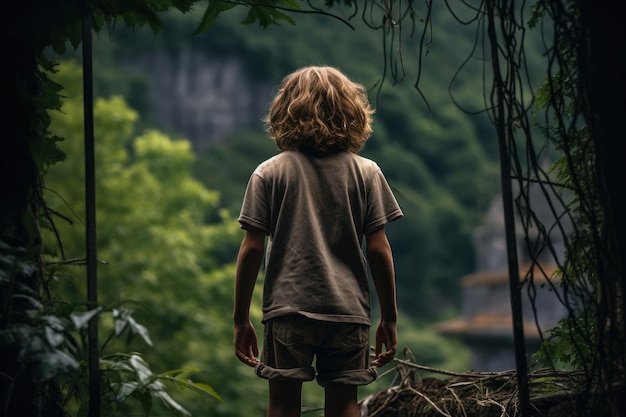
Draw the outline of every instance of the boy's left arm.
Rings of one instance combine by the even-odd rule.
[[[236,356],[244,363],[250,366],[255,366],[258,362],[258,342],[256,332],[249,318],[249,310],[255,285],[262,261],[265,241],[265,233],[258,229],[248,229],[240,247],[237,259],[236,273],[235,296],[233,315],[234,327],[234,347]]]
[[[397,312],[394,268],[392,251],[383,227],[372,232],[366,236],[366,249],[369,263],[379,302],[381,313],[381,318],[376,330],[375,343],[375,352],[376,358],[371,364],[378,367],[385,365],[393,359],[397,350],[397,332],[396,328]],[[384,344],[386,351],[381,351]]]

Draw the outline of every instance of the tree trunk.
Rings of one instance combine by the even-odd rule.
[[[60,415],[60,408],[57,402],[56,385],[52,383],[37,383],[32,369],[25,365],[19,352],[21,343],[27,343],[21,325],[30,326],[26,309],[32,309],[32,304],[15,295],[27,291],[30,296],[38,296],[41,276],[38,268],[41,251],[41,244],[37,228],[37,208],[41,187],[38,168],[33,156],[37,151],[38,137],[46,127],[46,116],[41,108],[36,106],[36,98],[40,92],[41,82],[31,41],[27,33],[17,33],[20,21],[28,18],[27,4],[20,9],[24,13],[18,14],[8,6],[5,15],[12,20],[9,25],[4,18],[0,30],[0,46],[3,53],[3,63],[0,67],[0,78],[4,83],[3,91],[0,95],[0,125],[3,132],[0,156],[0,336],[0,409],[3,416],[30,417],[45,414],[51,416]]]
[[[621,44],[626,37],[626,3],[583,0],[581,4],[582,20],[587,36],[586,50],[579,54],[579,66],[587,100],[586,107],[589,111],[585,116],[595,148],[596,159],[597,185],[603,216],[597,249],[598,292],[597,341],[600,365],[600,381],[603,395],[610,395],[611,415],[616,416],[624,415],[624,381],[626,365],[625,327],[626,251],[626,189],[624,180],[626,176],[626,137],[624,123],[626,112],[626,62],[623,56]]]

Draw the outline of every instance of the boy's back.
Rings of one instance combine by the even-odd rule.
[[[260,164],[251,177],[239,220],[243,223],[264,230],[271,237],[267,250],[264,292],[264,321],[279,316],[299,314],[318,320],[358,323],[370,325],[369,293],[365,259],[361,248],[363,235],[402,215],[379,167],[372,161],[350,152],[341,152],[320,156],[291,151],[286,151]]]

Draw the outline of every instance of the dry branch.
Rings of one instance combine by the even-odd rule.
[[[519,402],[517,396],[517,378],[514,370],[498,372],[454,372],[428,367],[405,360],[396,359],[394,363],[398,384],[363,399],[360,404],[362,417],[519,417]],[[576,402],[575,398],[583,388],[583,373],[541,369],[528,373],[531,405],[536,415],[553,417],[571,415]],[[421,371],[429,376],[423,377]]]

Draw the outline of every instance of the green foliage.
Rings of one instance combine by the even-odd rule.
[[[191,370],[183,369],[174,370],[155,375],[139,353],[130,354],[118,352],[103,355],[100,361],[101,382],[104,386],[102,392],[103,406],[101,410],[101,416],[113,416],[133,410],[132,400],[139,402],[145,415],[149,415],[155,400],[161,402],[175,416],[188,416],[191,414],[168,394],[169,390],[163,382],[167,382],[176,387],[193,391],[203,396],[221,400],[218,394],[208,385],[191,381],[185,376]],[[145,327],[135,321],[130,310],[124,308],[120,309],[115,308],[108,312],[99,307],[82,313],[72,312],[69,317],[75,329],[80,332],[75,336],[70,333],[67,337],[71,351],[82,364],[75,374],[58,375],[62,390],[66,397],[64,401],[71,410],[73,403],[77,406],[76,415],[86,415],[89,402],[87,387],[86,353],[87,349],[87,323],[92,320],[101,320],[106,312],[112,318],[113,324],[110,328],[110,333],[101,346],[100,351],[105,353],[110,342],[116,339],[121,339],[126,332],[128,344],[138,336],[148,345],[152,344]]]
[[[0,256],[0,272],[0,286],[3,296],[2,302],[4,311],[11,311],[10,306],[14,309],[12,315],[7,318],[10,324],[0,329],[3,350],[8,351],[10,346],[17,354],[16,359],[24,374],[30,375],[35,383],[46,383],[56,376],[69,370],[73,370],[79,368],[79,361],[72,357],[64,348],[66,341],[65,334],[68,324],[47,310],[45,305],[39,301],[37,293],[27,286],[19,283],[12,285],[15,281],[15,275],[24,275],[31,274],[37,267],[28,259],[26,250],[18,248],[10,248],[2,243],[3,252]],[[20,310],[16,311],[19,305]]]
[[[4,349],[16,352],[16,364],[21,370],[18,378],[29,378],[36,386],[36,391],[51,401],[57,400],[68,412],[75,408],[76,415],[85,415],[88,406],[87,327],[90,321],[111,318],[110,334],[106,338],[99,350],[106,351],[109,343],[126,335],[128,343],[138,336],[146,343],[152,344],[145,327],[136,322],[129,309],[113,309],[108,311],[101,307],[86,310],[83,306],[68,304],[64,302],[40,302],[36,293],[26,286],[20,285],[10,291],[10,297],[2,301],[21,304],[21,314],[12,314],[11,325],[0,329],[0,336]],[[184,376],[187,370],[176,370],[161,374],[152,374],[146,362],[137,354],[130,355],[117,353],[102,358],[100,365],[104,387],[102,393],[105,400],[101,416],[115,416],[119,410],[128,410],[128,398],[136,398],[140,401],[147,416],[154,398],[163,401],[174,415],[190,415],[187,411],[170,397],[162,381],[168,381],[181,388],[192,390],[205,396],[220,399],[219,395],[209,386],[193,382]],[[12,249],[13,255],[4,252],[0,259],[0,288],[3,294],[12,281],[5,271],[11,270],[17,274],[31,273],[35,266],[24,258],[25,251]],[[38,405],[40,413],[47,407],[47,402]],[[60,391],[53,388],[57,383]]]
[[[294,0],[266,0],[259,2],[251,2],[247,4],[248,10],[247,14],[241,23],[245,24],[249,24],[257,22],[264,28],[274,24],[277,25],[284,21],[293,25],[294,23],[293,19],[280,9],[286,9],[292,11],[296,11],[300,9],[298,3]],[[199,26],[193,34],[199,34],[209,30],[218,16],[222,13],[234,8],[238,4],[227,0],[216,0],[209,1]]]
[[[595,227],[589,219],[594,218],[599,222],[601,215],[597,207],[593,208],[594,179],[590,148],[591,144],[587,129],[583,127],[578,132],[569,132],[570,148],[553,165],[551,169],[556,173],[559,182],[566,190],[575,190],[574,196],[569,204],[569,209],[576,226],[575,234],[571,237],[565,253],[565,261],[559,270],[560,286],[567,298],[563,300],[569,312],[568,317],[559,321],[556,327],[551,329],[536,358],[545,365],[550,364],[575,369],[590,369],[596,358],[593,336],[596,332],[596,309],[597,267],[587,254],[593,245]]]
[[[214,284],[201,278],[205,272],[221,268],[224,260],[220,258],[221,244],[236,246],[241,232],[226,212],[210,216],[220,222],[213,225],[204,224],[204,216],[215,208],[218,197],[191,177],[192,152],[187,141],[173,141],[161,133],[151,130],[137,136],[134,126],[138,116],[119,97],[108,100],[99,99],[95,102],[98,206],[97,210],[99,267],[100,299],[103,305],[118,303],[122,300],[135,299],[141,308],[137,315],[146,326],[139,325],[126,309],[114,309],[114,326],[103,325],[102,332],[110,331],[117,335],[126,329],[129,336],[139,336],[150,345],[152,340],[162,341],[140,356],[150,363],[158,363],[165,369],[179,368],[194,369],[185,373],[204,374],[186,363],[194,361],[181,346],[193,342],[198,327],[205,324],[202,313],[207,289]],[[82,257],[83,243],[84,194],[82,175],[82,108],[80,96],[68,97],[62,111],[52,114],[51,130],[66,138],[63,149],[68,155],[66,162],[50,168],[46,178],[49,191],[46,197],[52,212],[61,214],[55,231],[62,237],[64,258],[60,251],[54,252],[54,239],[44,236],[55,262],[55,280],[51,284],[52,291],[76,302],[84,298],[82,287],[74,278],[84,275],[83,269],[70,260]],[[175,414],[185,414],[170,397],[161,382],[174,382],[184,388],[207,391],[207,384],[203,382],[188,384],[182,374],[156,373],[147,380],[139,356],[128,356],[117,354],[126,346],[121,340],[109,337],[103,351],[109,358],[106,375],[113,390],[110,394],[117,399],[139,399],[139,405],[146,408],[148,398],[159,398]],[[66,86],[80,79],[80,67],[66,62],[57,76]],[[230,294],[219,307],[221,312],[230,309]],[[133,349],[140,349],[134,337],[127,341]],[[155,329],[149,339],[147,331],[148,327]],[[132,405],[124,404],[125,410],[133,409]]]
[[[400,315],[398,323],[399,351],[398,357],[402,359],[403,355],[401,351],[407,349],[419,364],[425,364],[431,367],[453,371],[467,371],[470,359],[470,351],[465,345],[455,338],[443,336],[432,330],[429,326],[419,327],[414,326],[412,320],[405,315]]]
[[[562,301],[570,314],[550,330],[535,358],[542,365],[589,371],[598,357],[593,336],[597,334],[596,324],[597,308],[597,267],[590,253],[596,238],[596,230],[602,221],[602,214],[597,201],[594,150],[590,133],[586,126],[572,123],[569,128],[563,128],[574,116],[577,111],[573,92],[577,82],[559,71],[543,81],[537,89],[534,111],[534,117],[549,108],[554,119],[537,123],[544,137],[551,142],[560,156],[549,169],[554,174],[561,189],[568,191],[573,195],[567,209],[575,226],[575,232],[568,238],[565,259],[558,272],[559,284],[566,299]],[[535,22],[546,13],[544,2],[538,2],[532,13]],[[573,51],[564,45],[563,57],[573,61]]]
[[[225,11],[229,10],[236,6],[236,4],[226,1],[216,0],[218,1],[210,1],[206,9],[200,25],[193,34],[201,33],[209,29],[213,24],[218,15]]]
[[[195,370],[191,369],[176,370],[158,374],[154,374],[148,365],[139,354],[119,354],[106,355],[101,361],[101,371],[104,379],[111,390],[104,393],[105,408],[111,407],[110,412],[105,415],[116,415],[120,411],[126,412],[130,411],[127,405],[131,398],[139,402],[145,415],[150,415],[153,405],[153,400],[159,400],[174,416],[191,416],[190,412],[183,407],[170,396],[164,381],[183,389],[187,389],[203,396],[221,400],[218,394],[209,386],[205,384],[195,383],[188,379],[186,375]],[[111,405],[116,405],[121,409],[117,410]],[[77,415],[82,415],[83,411],[79,410]]]
[[[595,333],[595,317],[594,306],[590,305],[587,309],[577,313],[571,317],[561,319],[556,326],[549,331],[541,347],[533,356],[533,360],[541,367],[554,367],[562,369],[579,370],[587,369],[595,361],[592,337]]]
[[[200,154],[194,165],[194,173],[197,178],[201,178],[203,183],[210,189],[220,190],[221,199],[220,204],[234,214],[239,212],[241,202],[249,177],[260,161],[268,158],[277,152],[276,144],[267,138],[264,133],[255,131],[242,131],[211,147],[209,151]],[[225,161],[232,161],[235,163],[225,163]]]

